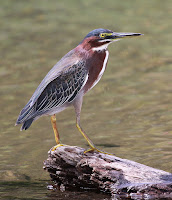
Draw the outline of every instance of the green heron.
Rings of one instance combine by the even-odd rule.
[[[123,38],[143,35],[140,33],[120,33],[114,32],[110,30],[99,28],[101,29],[96,29],[87,34],[85,38],[80,42],[78,46],[69,52],[63,57],[61,59],[49,72],[42,81],[34,93],[29,101],[26,105],[22,110],[17,120],[16,125],[22,124],[21,130],[25,130],[29,128],[32,122],[45,115],[50,115],[53,129],[57,146],[60,145],[60,140],[59,135],[56,124],[56,114],[62,111],[70,106],[74,106],[75,111],[76,115],[76,125],[78,129],[83,136],[87,141],[92,150],[97,150],[93,143],[83,130],[80,125],[80,116],[83,99],[83,96],[97,84],[102,76],[105,70],[108,59],[109,53],[107,49],[108,45]]]

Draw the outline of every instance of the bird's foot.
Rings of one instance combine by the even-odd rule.
[[[55,145],[51,151],[55,151],[58,147],[63,146],[67,146],[67,145],[59,143],[60,144]]]
[[[85,151],[84,150],[84,154],[88,152],[94,151],[98,151],[97,152],[109,155],[113,155],[114,157],[114,154],[111,154],[104,151],[102,151],[96,148],[91,148],[89,149]]]

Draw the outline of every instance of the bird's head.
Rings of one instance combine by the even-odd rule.
[[[106,29],[98,28],[100,29],[96,29],[87,34],[85,38],[80,43],[83,47],[84,48],[88,50],[90,49],[99,51],[100,50],[105,50],[110,43],[117,41],[121,39],[131,37],[143,35],[144,34],[138,33],[125,33],[119,32],[121,33],[114,32],[110,30]]]

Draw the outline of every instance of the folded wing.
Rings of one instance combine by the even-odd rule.
[[[40,89],[44,86],[40,85],[43,84],[44,80],[40,84],[30,100],[22,110],[20,114],[16,123],[17,124],[19,124],[24,123],[22,127],[22,129],[27,129],[31,124],[34,119],[35,118],[40,116],[44,114],[48,114],[57,109],[66,103],[69,103],[73,101],[76,97],[79,91],[82,89],[86,82],[88,78],[88,71],[83,66],[85,63],[82,61],[80,61],[75,64],[74,65],[65,67],[61,72],[60,71],[57,77],[56,77],[44,87],[40,94]]]

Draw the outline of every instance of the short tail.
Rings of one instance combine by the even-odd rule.
[[[23,130],[27,130],[31,125],[34,119],[35,118],[30,118],[32,119],[29,119],[23,123],[23,124],[20,130],[22,131]]]
[[[20,113],[20,114],[17,120],[15,125],[22,124],[23,124],[20,130],[23,131],[21,130],[25,130],[29,128],[34,120],[34,116],[33,116],[35,112],[35,108],[34,106],[30,106],[31,100],[30,100],[22,110]]]

